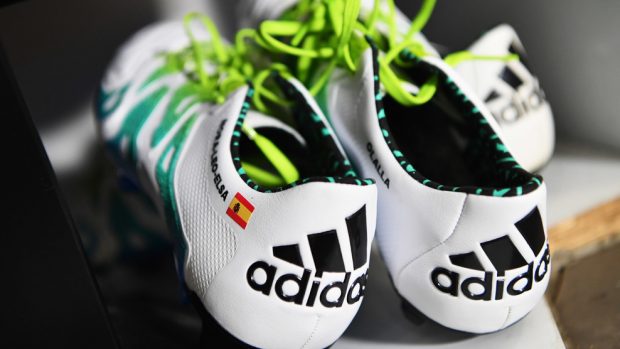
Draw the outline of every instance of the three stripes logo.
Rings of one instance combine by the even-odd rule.
[[[518,120],[532,111],[538,110],[545,102],[546,98],[544,93],[540,88],[536,79],[531,76],[529,65],[524,51],[516,45],[512,44],[509,49],[510,53],[516,54],[520,57],[518,62],[511,62],[504,67],[499,76],[500,81],[494,85],[494,87],[485,99],[485,103],[490,106],[496,119],[500,122],[512,123]],[[504,101],[508,99],[508,104]]]
[[[550,267],[550,256],[541,217],[538,208],[534,209],[514,225],[528,245],[519,250],[509,235],[505,235],[499,238],[480,243],[481,251],[450,255],[451,264],[468,270],[459,272],[440,267],[435,268],[431,274],[431,281],[438,290],[455,297],[459,297],[459,291],[466,297],[472,300],[482,300],[487,301],[503,299],[506,295],[511,296],[517,296],[532,289],[533,285],[543,280]],[[488,262],[482,263],[481,258],[487,259],[495,270],[491,271],[485,270],[483,264],[489,264]],[[483,272],[483,277],[473,276],[466,278],[461,278],[461,274],[465,272],[469,274],[479,275]],[[529,262],[524,254],[534,256]],[[527,247],[531,250],[531,254],[523,249]],[[537,255],[541,257],[535,265]],[[513,277],[506,277],[507,272]],[[544,247],[544,253],[540,253]],[[515,276],[515,271],[519,273]]]
[[[351,254],[346,264],[343,254],[343,242],[339,238],[336,230],[332,230],[310,234],[304,243],[274,246],[272,252],[282,270],[282,262],[286,263],[288,267],[293,266],[298,268],[300,272],[294,273],[278,273],[278,267],[263,261],[254,262],[248,269],[246,274],[247,282],[251,288],[268,296],[274,291],[278,298],[285,302],[312,307],[318,303],[327,308],[338,308],[343,306],[345,302],[350,305],[356,303],[364,296],[367,279],[367,250],[368,244],[366,210],[365,204],[356,212],[345,219],[348,233],[348,237]],[[330,278],[323,274],[330,273]],[[301,253],[304,248],[307,253]]]

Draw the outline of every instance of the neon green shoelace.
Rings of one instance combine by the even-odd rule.
[[[357,64],[355,59],[367,45],[361,37],[354,32],[365,32],[363,25],[357,20],[361,9],[361,3],[356,0],[334,0],[326,1],[302,0],[294,8],[283,15],[282,19],[264,21],[259,25],[256,42],[269,52],[279,54],[296,56],[295,76],[309,87],[311,94],[316,95],[326,83],[328,78],[337,66],[346,68],[351,71],[355,71]],[[320,67],[314,62],[327,63]]]
[[[410,93],[405,87],[407,80],[399,75],[396,68],[408,67],[410,63],[402,61],[401,54],[405,51],[418,58],[428,56],[423,45],[414,36],[421,31],[431,16],[437,0],[424,0],[422,7],[406,33],[399,39],[396,21],[396,8],[393,0],[377,0],[366,21],[360,21],[361,0],[300,0],[298,4],[284,14],[281,19],[262,22],[258,29],[242,29],[236,35],[234,45],[229,45],[224,42],[212,20],[206,16],[195,13],[188,13],[184,19],[185,30],[190,40],[190,46],[178,52],[166,54],[168,67],[191,74],[200,100],[213,103],[222,103],[231,92],[251,81],[254,88],[253,103],[258,111],[268,112],[265,100],[276,105],[287,106],[286,102],[268,82],[274,71],[287,78],[293,75],[309,87],[310,94],[316,95],[323,89],[336,66],[352,72],[356,71],[361,54],[368,46],[365,36],[380,44],[387,35],[387,47],[381,47],[384,54],[379,57],[381,83],[388,94],[401,104],[407,106],[421,105],[432,99],[437,90],[438,76],[434,75],[421,85],[417,94]],[[241,129],[258,147],[279,173],[285,184],[299,180],[299,174],[295,166],[277,146],[245,124]],[[451,53],[443,59],[452,67],[466,60],[511,60],[519,58],[513,54],[502,56],[479,56],[467,51]],[[199,21],[211,36],[207,42],[197,40],[190,26],[195,20]],[[277,182],[274,177],[257,169],[254,174],[270,182]],[[389,27],[386,35],[378,32],[375,28],[380,21]],[[290,61],[287,56],[296,57],[291,68],[280,62]],[[381,11],[380,1],[385,1],[388,8],[387,14]],[[271,53],[269,58],[261,50]]]
[[[253,29],[244,29],[238,32],[233,45],[226,44],[223,40],[213,21],[207,16],[197,13],[189,13],[184,18],[183,24],[187,35],[190,40],[190,46],[178,52],[170,52],[166,56],[170,67],[179,71],[189,72],[197,88],[199,96],[202,101],[214,103],[222,103],[230,93],[251,81],[255,91],[254,98],[260,111],[266,111],[262,98],[267,99],[275,103],[281,103],[281,98],[264,85],[273,71],[278,71],[282,74],[288,74],[287,70],[282,64],[265,64],[259,65],[251,56],[251,48],[246,41],[256,36]],[[191,27],[193,21],[199,21],[211,37],[206,41],[198,41]],[[210,69],[205,69],[207,64]]]
[[[421,85],[417,94],[410,93],[405,87],[406,79],[400,76],[395,68],[407,67],[408,63],[402,61],[401,54],[406,51],[419,58],[428,56],[423,44],[415,39],[415,35],[423,29],[432,13],[437,0],[424,0],[421,9],[412,22],[407,32],[399,39],[396,21],[396,8],[393,0],[375,0],[372,10],[364,22],[359,18],[361,9],[360,0],[301,0],[297,5],[287,12],[278,20],[263,21],[259,27],[256,42],[269,52],[297,57],[296,64],[293,70],[297,78],[306,84],[313,95],[317,95],[327,82],[330,75],[337,66],[353,72],[357,67],[357,61],[362,51],[369,46],[362,37],[369,36],[377,43],[384,41],[384,35],[376,30],[377,23],[381,22],[387,25],[388,29],[386,47],[381,47],[384,54],[379,57],[380,74],[382,85],[388,94],[401,104],[407,106],[421,105],[432,99],[437,90],[439,76],[435,75]],[[444,57],[445,62],[454,66],[466,60],[508,60],[519,59],[513,54],[502,56],[480,56],[467,51],[459,51]],[[385,14],[381,9],[381,1],[385,1],[389,10]]]
[[[252,82],[254,90],[253,101],[259,110],[266,111],[266,107],[261,98],[264,98],[278,104],[285,104],[279,96],[266,87],[266,80],[271,76],[273,71],[277,71],[286,76],[288,72],[284,66],[279,64],[270,64],[261,69],[251,60],[249,47],[246,43],[247,38],[255,37],[254,31],[247,29],[240,31],[237,35],[234,46],[226,45],[212,20],[206,16],[195,13],[188,13],[184,19],[184,27],[187,35],[190,40],[190,46],[183,50],[166,54],[167,63],[170,68],[187,73],[196,86],[197,94],[201,101],[213,103],[223,103],[228,95],[238,88]],[[296,167],[280,149],[271,141],[246,124],[242,124],[242,131],[260,150],[278,172],[281,178],[250,164],[244,164],[247,173],[251,176],[259,178],[272,185],[282,185],[297,181],[299,177],[299,173]],[[202,42],[197,39],[192,30],[191,25],[195,19],[199,21],[207,31],[210,37],[207,42]]]

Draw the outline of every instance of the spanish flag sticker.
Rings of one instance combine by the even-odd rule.
[[[231,202],[226,212],[227,215],[231,218],[244,229],[245,229],[250,218],[255,208],[252,204],[239,193],[236,193]]]

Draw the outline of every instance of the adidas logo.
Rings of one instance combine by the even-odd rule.
[[[489,104],[495,100],[503,99],[502,97],[509,99],[509,103],[493,113],[498,122],[514,122],[530,112],[538,109],[545,103],[546,99],[545,95],[536,82],[535,82],[531,88],[521,88],[527,85],[532,85],[531,83],[523,81],[515,71],[508,64],[501,72],[499,76],[502,82],[496,85],[495,89],[493,89],[485,99],[485,103]],[[509,49],[510,53],[516,54],[520,57],[518,62],[511,62],[512,65],[522,65],[523,69],[530,71],[525,53],[512,44]]]
[[[349,245],[351,251],[350,260],[353,270],[346,270],[342,247],[336,229],[308,235],[307,239],[314,270],[305,266],[299,244],[274,246],[272,250],[273,256],[280,261],[302,268],[303,272],[278,274],[278,266],[270,264],[264,261],[257,261],[248,268],[246,275],[247,282],[251,288],[268,296],[274,292],[281,301],[312,307],[318,302],[323,306],[329,308],[343,307],[345,300],[347,304],[355,304],[364,296],[367,280],[367,250],[368,244],[367,230],[366,209],[364,204],[357,212],[345,219],[348,232]],[[324,277],[324,273],[336,273],[343,275],[335,279]],[[311,264],[307,259],[305,264]],[[281,269],[284,267],[278,262]]]
[[[512,296],[517,296],[530,290],[534,284],[543,280],[550,267],[550,255],[544,232],[542,221],[538,208],[535,208],[516,224],[515,226],[529,247],[535,258],[528,262],[509,235],[481,243],[480,247],[485,254],[473,252],[448,256],[452,264],[470,270],[467,274],[476,274],[481,275],[462,278],[461,273],[441,267],[435,268],[431,274],[431,281],[438,290],[458,298],[460,293],[472,300],[482,300],[487,301],[504,299],[505,295]],[[488,258],[495,271],[488,271],[484,269],[479,258]],[[517,269],[526,269],[517,275],[513,275]],[[534,259],[545,249],[537,263]],[[505,277],[507,271],[513,276],[511,278]]]

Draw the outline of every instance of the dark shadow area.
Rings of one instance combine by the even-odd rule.
[[[34,123],[41,134],[53,133],[49,157],[75,163],[68,167],[58,163],[52,164],[61,174],[58,179],[100,290],[115,331],[123,348],[200,348],[202,331],[216,326],[203,327],[200,317],[180,285],[175,269],[172,244],[164,222],[152,204],[132,182],[119,177],[93,130],[93,113],[89,106],[93,104],[95,92],[106,68],[120,45],[141,28],[166,16],[161,1],[135,1],[56,0],[52,1],[25,1],[0,10],[0,37],[6,48],[8,59],[32,115]],[[233,28],[237,0],[208,5],[222,14],[215,19],[230,38]],[[62,313],[54,312],[59,324],[67,322]],[[83,148],[81,157],[70,154],[75,147]],[[217,338],[208,338],[207,343],[217,343]],[[67,146],[55,147],[58,139]],[[180,4],[181,9],[198,5]],[[16,269],[27,271],[28,267],[23,266]]]
[[[59,179],[82,240],[84,248],[95,274],[109,313],[123,348],[198,348],[200,343],[201,320],[181,287],[176,273],[171,240],[165,223],[151,202],[133,183],[119,176],[102,147],[95,147],[89,159],[77,173],[68,173]]]
[[[0,273],[3,277],[0,292],[2,347],[19,348],[57,347],[66,348],[118,348],[118,341],[82,247],[79,236],[64,198],[18,87],[0,43],[0,93],[4,130],[8,131],[2,138],[2,147],[7,150],[3,158],[12,167],[4,172],[5,185],[2,191],[3,228],[0,234]]]
[[[231,42],[233,42],[235,34],[237,27],[237,17],[239,14],[239,7],[241,4],[241,0],[227,0],[225,1],[213,1],[208,5],[212,6],[213,14],[217,14],[215,20],[219,20],[218,23],[219,27],[218,28],[227,39]],[[211,15],[209,12],[207,15]]]
[[[31,112],[36,126],[40,130],[62,122],[69,117],[75,117],[75,110],[86,103],[92,103],[94,92],[108,63],[119,45],[136,31],[158,18],[155,1],[91,0],[55,0],[53,1],[27,1],[15,4],[0,11],[0,36],[6,48],[8,57]]]

